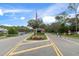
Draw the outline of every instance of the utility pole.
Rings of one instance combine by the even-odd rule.
[[[37,17],[35,17],[37,21],[38,19],[37,11],[36,9],[36,13],[35,16]]]
[[[37,10],[36,9],[35,19],[37,23],[37,24],[39,28],[39,22]]]
[[[37,9],[35,15],[35,20],[36,20],[38,27],[39,25],[38,24],[38,20]],[[36,29],[36,35],[37,33],[37,27]]]

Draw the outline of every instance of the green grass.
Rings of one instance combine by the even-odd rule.
[[[62,36],[73,38],[79,39],[79,34],[74,34],[70,35],[64,35]]]
[[[6,36],[0,36],[0,40],[6,38]]]
[[[0,36],[0,40],[2,40],[6,38],[15,37],[19,35],[16,34],[5,34],[7,35]]]
[[[69,35],[65,34],[66,35],[62,34],[61,35],[65,37],[74,38],[79,39],[79,34],[73,34]],[[56,35],[56,33],[51,33],[54,35]]]
[[[17,36],[17,34],[8,34],[7,37],[12,37]]]

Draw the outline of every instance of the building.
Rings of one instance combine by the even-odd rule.
[[[8,33],[8,30],[3,28],[0,28],[0,33]]]
[[[8,30],[3,28],[0,28],[0,36],[3,36],[8,34]]]

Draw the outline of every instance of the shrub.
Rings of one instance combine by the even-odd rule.
[[[8,30],[8,34],[18,34],[18,31],[14,28],[9,28]]]
[[[43,40],[47,39],[44,33],[38,33],[34,35],[27,40]]]
[[[31,37],[33,38],[31,39],[36,40],[43,40],[45,38],[43,36],[39,36],[36,35]]]

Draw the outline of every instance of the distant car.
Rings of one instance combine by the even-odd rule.
[[[19,35],[23,35],[27,33],[24,32],[19,32]]]

